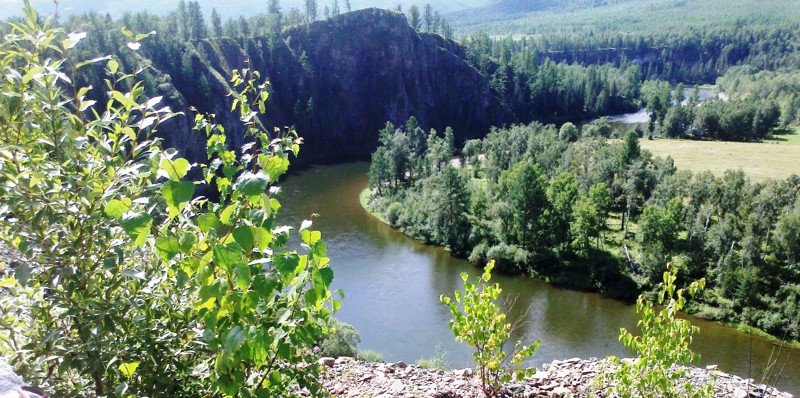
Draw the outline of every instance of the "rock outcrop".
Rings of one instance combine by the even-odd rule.
[[[190,43],[160,36],[145,44],[135,56],[119,53],[130,70],[147,64],[145,77],[148,94],[163,96],[167,104],[185,115],[175,119],[161,129],[166,145],[176,147],[192,160],[204,161],[204,136],[190,131],[194,124],[192,106],[205,113],[213,113],[224,126],[232,145],[243,144],[243,131],[231,109],[229,77],[232,69],[250,68],[271,82],[271,95],[264,123],[269,127],[294,126],[306,142],[303,157],[368,155],[377,144],[378,132],[388,120],[399,126],[415,115],[424,129],[434,128],[441,132],[448,126],[454,128],[455,138],[460,141],[481,136],[493,126],[516,122],[516,116],[504,104],[487,79],[467,61],[465,49],[456,42],[434,34],[420,33],[411,28],[402,13],[377,9],[366,9],[340,15],[306,26],[285,30],[282,36],[208,39]],[[87,82],[96,87],[104,87],[96,78]]]
[[[472,369],[462,369],[453,371],[429,370],[413,365],[400,366],[384,363],[368,363],[339,358],[327,367],[323,380],[324,387],[334,396],[341,397],[422,398],[479,398],[484,396],[478,379]],[[543,365],[537,373],[521,382],[508,385],[508,397],[605,397],[604,392],[596,389],[592,383],[593,378],[605,368],[604,360],[572,358]],[[773,388],[718,371],[713,367],[703,368],[690,368],[686,381],[695,385],[704,384],[712,375],[715,379],[715,397],[720,398],[736,397],[791,398],[790,394],[782,393]]]

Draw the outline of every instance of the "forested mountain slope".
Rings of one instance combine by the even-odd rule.
[[[159,30],[155,36],[145,40],[141,50],[135,53],[128,50],[115,22],[105,17],[90,15],[73,20],[68,26],[70,30],[87,31],[96,41],[85,46],[79,58],[89,58],[105,53],[117,53],[129,71],[147,65],[142,75],[148,95],[163,95],[174,110],[184,112],[184,116],[173,122],[172,131],[164,137],[168,145],[183,149],[191,159],[201,160],[204,136],[189,132],[194,120],[189,105],[201,112],[217,114],[219,122],[228,127],[227,134],[236,145],[242,145],[242,134],[231,119],[228,79],[231,69],[248,67],[257,70],[271,82],[272,93],[265,122],[277,126],[295,126],[306,142],[306,158],[344,154],[351,158],[360,152],[367,153],[377,144],[377,132],[387,120],[400,122],[415,114],[423,127],[441,130],[452,125],[458,140],[472,138],[484,133],[492,126],[513,122],[517,119],[492,89],[489,81],[467,62],[464,47],[439,35],[419,33],[410,27],[404,15],[393,11],[368,9],[344,14],[306,26],[284,30],[282,35],[224,37],[195,40],[183,40],[157,17],[139,14],[124,19],[119,23],[139,32]],[[95,88],[103,87],[101,70],[85,72],[84,77]],[[94,96],[105,95],[100,89],[95,89]]]

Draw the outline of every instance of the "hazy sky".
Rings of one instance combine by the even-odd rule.
[[[179,0],[144,0],[122,1],[113,0],[109,1],[97,0],[60,0],[59,5],[60,14],[66,16],[72,13],[83,13],[89,11],[96,11],[110,14],[116,18],[127,11],[146,11],[156,14],[163,14],[176,8]],[[492,0],[420,0],[416,1],[404,0],[351,0],[352,7],[356,9],[370,7],[392,8],[401,2],[406,10],[414,2],[420,7],[429,2],[440,13],[462,9],[472,6],[486,5]],[[207,18],[214,7],[223,18],[259,13],[266,10],[267,0],[198,0]],[[5,19],[13,15],[21,15],[22,0],[0,0],[0,19]],[[53,13],[55,9],[54,2],[50,0],[31,0],[33,5],[40,13],[48,15]],[[293,7],[300,8],[304,5],[304,0],[280,0],[282,10],[287,10]],[[326,5],[331,4],[333,0],[318,0],[318,7],[320,14]],[[344,0],[339,0],[340,8],[344,8]]]

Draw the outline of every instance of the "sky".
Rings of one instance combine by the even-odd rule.
[[[146,11],[161,15],[177,8],[178,0],[138,0],[120,1],[110,0],[106,1],[98,0],[60,0],[58,8],[60,15],[65,16],[75,13],[79,14],[89,11],[95,11],[103,13],[109,13],[114,17],[118,17],[127,11]],[[415,2],[420,8],[426,3],[430,3],[437,12],[444,13],[487,4],[493,0],[420,0],[416,2],[407,0],[351,0],[352,8],[357,9],[369,7],[394,8],[398,3],[402,3],[405,9]],[[237,17],[266,11],[267,0],[197,0],[207,18],[214,7],[223,18]],[[21,14],[23,0],[0,0],[0,20],[4,20],[11,16],[17,16]],[[55,11],[55,6],[53,0],[30,0],[40,14],[49,15]],[[283,10],[288,10],[293,7],[302,8],[304,0],[281,0],[281,6]],[[325,6],[331,4],[333,0],[318,0],[318,8],[321,14]],[[339,0],[340,8],[344,8],[344,0]]]

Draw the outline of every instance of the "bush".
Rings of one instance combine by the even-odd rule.
[[[676,314],[683,309],[686,300],[685,293],[695,297],[704,287],[705,283],[704,279],[691,283],[686,289],[676,289],[677,268],[668,263],[657,298],[657,304],[663,307],[657,313],[654,305],[641,295],[637,301],[636,309],[639,316],[640,335],[634,335],[625,329],[621,329],[619,338],[625,346],[634,351],[638,356],[635,361],[623,361],[613,356],[607,359],[616,368],[609,373],[600,374],[597,379],[597,386],[608,389],[606,396],[629,397],[712,397],[714,392],[714,384],[713,380],[697,389],[685,381],[686,369],[683,365],[699,358],[689,347],[692,341],[692,335],[699,330],[687,320],[677,318]]]
[[[387,208],[385,212],[385,216],[387,221],[391,226],[396,227],[401,215],[403,212],[403,205],[397,202],[392,202]]]
[[[433,357],[429,358],[420,358],[416,363],[421,367],[427,369],[440,370],[444,371],[450,368],[449,364],[446,359],[447,353],[440,345],[437,345],[435,349],[435,353]]]
[[[359,351],[358,358],[363,361],[373,363],[380,362],[384,362],[384,358],[383,354],[373,350],[362,350],[364,351]]]
[[[488,285],[495,262],[490,262],[486,267],[482,276],[473,284],[466,273],[461,274],[464,290],[454,292],[454,298],[440,296],[441,302],[447,306],[453,317],[449,325],[457,340],[466,343],[475,350],[473,357],[481,380],[482,390],[487,397],[500,397],[509,393],[503,385],[514,379],[519,380],[535,372],[534,368],[511,370],[507,366],[520,366],[525,359],[529,358],[540,345],[539,340],[528,346],[522,346],[518,341],[510,355],[503,349],[511,333],[511,325],[506,322],[506,316],[495,302],[499,297],[501,290],[499,284]]]
[[[5,99],[0,111],[0,240],[40,264],[26,280],[3,276],[0,284],[14,292],[14,297],[0,296],[2,354],[32,383],[53,391],[55,396],[287,396],[300,385],[316,396],[322,394],[313,344],[323,335],[331,310],[340,307],[328,290],[333,276],[320,234],[305,221],[299,229],[303,250],[288,250],[291,228],[276,223],[280,205],[270,188],[288,169],[290,154],[298,155],[299,140],[294,132],[264,132],[256,117],[263,110],[269,93],[256,72],[233,72],[231,100],[250,142],[235,151],[227,146],[225,131],[199,114],[196,127],[207,135],[208,165],[193,165],[172,151],[162,151],[154,135],[159,123],[173,115],[156,99],[141,98],[144,90],[134,74],[124,74],[118,61],[105,57],[86,62],[68,59],[69,51],[85,35],[54,30],[51,18],[40,18],[26,0],[25,23],[13,24],[0,47],[1,91]],[[108,101],[97,104],[84,98],[89,88],[74,86],[73,66],[92,65],[107,77]],[[220,196],[219,204],[194,195],[197,182],[185,180],[195,166]],[[146,37],[122,30],[132,44]]]
[[[351,325],[331,318],[327,326],[328,332],[323,338],[320,344],[320,353],[322,356],[335,357],[340,357],[344,356],[351,357],[355,357],[359,354],[357,348],[360,341],[360,333]]]

